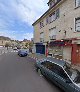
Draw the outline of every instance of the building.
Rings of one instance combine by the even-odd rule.
[[[9,40],[0,40],[0,46],[1,46],[5,47],[6,43],[9,43],[10,45],[11,41]]]
[[[49,50],[49,54],[50,54],[54,57],[58,59],[62,59],[70,63],[75,64],[80,63],[80,0],[48,0],[50,1],[46,4],[48,4],[49,8],[39,19],[32,24],[34,28],[34,40],[36,51],[37,52],[41,53],[42,55],[42,52],[46,51],[47,47]],[[40,51],[41,47],[43,51],[41,52]]]

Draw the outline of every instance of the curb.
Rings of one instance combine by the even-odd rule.
[[[31,58],[35,60],[38,60],[38,58],[29,56]]]

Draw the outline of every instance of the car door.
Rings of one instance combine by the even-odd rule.
[[[57,77],[56,73],[52,72],[55,71],[55,64],[50,61],[47,61],[46,70],[46,75],[50,80],[58,85],[57,82]]]
[[[57,65],[57,71],[56,69],[57,73],[56,72],[57,76],[57,81],[60,85],[60,87],[64,89],[66,92],[74,92],[75,86],[66,73],[63,69],[63,68]]]
[[[53,82],[57,84],[58,85],[59,85],[57,81],[57,73],[56,75],[55,70],[56,72],[55,64],[48,60],[46,60],[46,61],[41,63],[41,68],[42,66],[41,70],[42,69],[43,76],[44,75],[48,78]],[[53,71],[54,71],[54,72],[53,72]]]
[[[51,73],[52,73],[50,70],[52,66],[52,64],[49,60],[45,60],[45,61],[41,63],[41,68],[43,75],[44,75],[50,79],[51,79],[51,75],[52,77]]]

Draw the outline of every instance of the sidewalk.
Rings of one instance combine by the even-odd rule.
[[[76,64],[78,65],[72,65],[72,68],[77,69],[80,73],[80,64]]]
[[[42,54],[38,54],[34,53],[35,54],[30,53],[29,56],[32,58],[36,60],[44,58],[46,58],[46,56]],[[80,64],[78,65],[71,65],[71,67],[77,69],[79,72],[80,70]]]
[[[42,54],[38,54],[37,52],[37,54],[35,53],[33,54],[29,54],[30,57],[36,60],[41,59],[46,57],[46,56]]]

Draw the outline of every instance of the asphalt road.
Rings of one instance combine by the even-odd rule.
[[[39,74],[35,71],[34,62],[36,61],[28,57],[20,57],[16,54],[18,53],[11,52],[13,53],[8,52],[10,53],[5,53],[1,55],[0,56],[0,92],[62,92],[61,89],[60,89],[50,82],[45,79],[44,77],[40,77]]]

